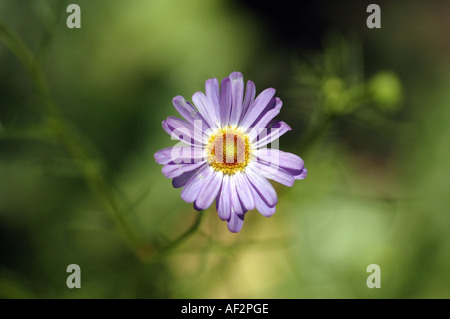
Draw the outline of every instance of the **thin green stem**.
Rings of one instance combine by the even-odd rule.
[[[299,146],[303,150],[310,148],[319,138],[323,137],[330,127],[334,120],[335,116],[327,114],[321,114],[317,120],[311,125],[301,141]]]
[[[162,249],[161,248],[161,252],[166,252],[175,248],[190,237],[196,232],[200,225],[203,217],[204,215],[204,211],[202,210],[203,211],[199,211],[197,217],[191,226],[185,232],[175,239]]]
[[[91,190],[99,200],[105,209],[111,216],[119,230],[127,242],[140,257],[144,251],[142,241],[131,226],[125,217],[126,213],[123,205],[117,195],[107,182],[102,174],[97,162],[90,157],[79,137],[70,127],[53,101],[50,92],[48,85],[40,65],[23,42],[0,21],[0,37],[23,64],[32,81],[34,87],[39,100],[42,104],[44,111],[48,117],[48,122],[51,128],[63,146],[71,156]]]

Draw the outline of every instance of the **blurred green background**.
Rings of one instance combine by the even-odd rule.
[[[284,103],[280,117],[294,129],[280,139],[280,148],[302,156],[310,175],[290,188],[274,184],[280,197],[276,215],[267,219],[255,211],[248,212],[242,232],[231,235],[213,208],[208,210],[198,230],[174,249],[143,260],[129,247],[99,198],[87,185],[76,163],[49,126],[46,114],[21,63],[2,41],[0,48],[0,298],[450,298],[450,235],[449,230],[450,150],[450,26],[448,1],[377,1],[381,8],[381,29],[366,28],[366,7],[372,1],[316,1],[300,6],[281,2],[180,0],[158,1],[111,1],[1,0],[0,21],[20,37],[41,64],[54,101],[117,197],[126,205],[124,218],[145,242],[144,253],[152,255],[152,247],[159,249],[188,229],[197,215],[190,204],[185,203],[153,159],[155,151],[175,144],[161,128],[161,120],[177,113],[170,102],[175,95],[184,95],[189,101],[194,92],[203,91],[206,78],[223,78],[233,71],[242,71],[245,80],[254,80],[258,92],[273,86]],[[81,29],[66,28],[66,7],[73,2],[81,6]],[[81,268],[81,289],[66,288],[66,266],[77,263]],[[368,264],[381,266],[381,289],[369,289],[366,285]]]

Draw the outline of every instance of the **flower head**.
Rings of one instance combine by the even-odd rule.
[[[278,201],[277,195],[268,178],[287,186],[293,186],[295,179],[304,179],[307,173],[303,160],[296,155],[282,151],[277,148],[278,138],[291,129],[286,123],[274,119],[280,111],[283,102],[275,96],[275,91],[272,87],[264,90],[255,98],[255,84],[249,80],[244,95],[244,83],[242,74],[234,71],[230,76],[222,79],[220,90],[218,79],[210,79],[205,82],[205,93],[197,92],[192,96],[193,106],[181,96],[176,96],[173,100],[173,104],[184,120],[174,117],[168,117],[163,123],[164,130],[175,139],[180,141],[177,145],[155,152],[155,161],[163,165],[162,172],[168,178],[173,178],[172,183],[175,188],[182,188],[181,198],[189,203],[193,203],[196,210],[205,210],[215,201],[218,214],[221,219],[227,221],[228,229],[232,232],[239,232],[243,224],[245,213],[255,208],[264,216],[269,217],[275,213],[275,207]],[[266,148],[270,143],[272,148]]]

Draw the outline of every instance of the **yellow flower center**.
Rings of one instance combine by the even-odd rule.
[[[218,129],[216,133],[210,137],[208,144],[206,148],[209,165],[215,169],[215,170],[223,172],[225,174],[232,175],[239,171],[243,171],[249,162],[251,154],[249,139],[240,129],[229,126],[224,128]]]

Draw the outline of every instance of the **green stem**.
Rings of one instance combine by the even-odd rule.
[[[335,116],[327,114],[321,114],[317,120],[312,124],[306,133],[304,137],[300,142],[300,149],[305,150],[311,147],[319,138],[323,137],[330,127],[334,120]]]
[[[166,246],[162,249],[161,248],[161,252],[166,252],[173,249],[178,246],[183,242],[193,235],[196,232],[200,225],[204,214],[204,210],[200,211],[199,211],[196,219],[193,223],[189,229],[188,229],[182,234],[174,240],[172,241]]]
[[[17,56],[24,66],[31,79],[39,100],[42,104],[44,110],[49,118],[49,123],[52,129],[59,140],[72,157],[77,166],[91,190],[100,201],[104,208],[111,216],[119,230],[127,242],[140,257],[143,251],[142,241],[125,218],[126,212],[123,205],[117,195],[107,182],[102,174],[97,162],[91,158],[77,135],[70,127],[53,101],[51,97],[50,91],[42,70],[39,64],[24,43],[13,33],[4,26],[0,20],[0,37],[6,43],[13,53]]]

